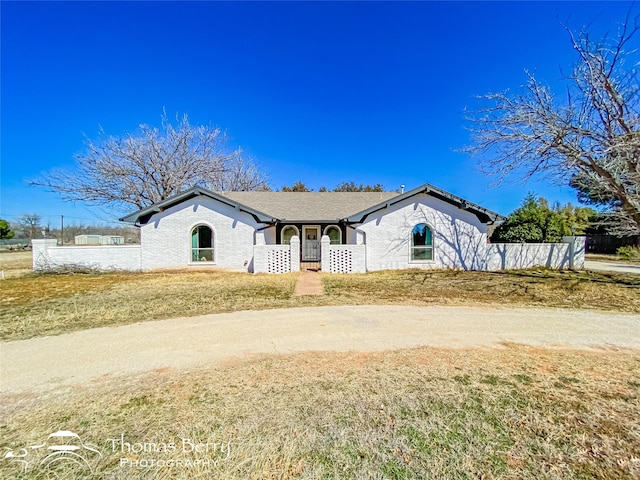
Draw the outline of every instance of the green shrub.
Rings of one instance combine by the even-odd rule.
[[[526,196],[520,207],[512,212],[494,231],[491,237],[491,242],[522,243],[528,242],[535,243],[561,242],[564,235],[583,234],[590,224],[590,219],[596,212],[589,208],[575,207],[569,204],[561,207],[559,203],[550,206],[548,201],[542,197],[537,198],[531,193]]]
[[[616,254],[622,259],[632,261],[640,261],[640,247],[628,246],[618,247]]]

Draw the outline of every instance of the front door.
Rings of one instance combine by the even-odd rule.
[[[320,261],[320,226],[303,226],[302,250],[302,261]]]

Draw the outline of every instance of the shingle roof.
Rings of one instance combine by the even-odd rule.
[[[334,222],[367,209],[399,195],[395,192],[222,192],[221,195],[234,201],[270,215],[280,220],[285,220],[291,222],[301,221]]]

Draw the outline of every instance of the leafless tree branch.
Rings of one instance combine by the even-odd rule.
[[[640,27],[639,16],[632,17],[630,12],[615,38],[606,37],[598,42],[593,42],[586,31],[576,35],[567,28],[572,45],[578,56],[578,61],[570,74],[565,76],[566,92],[563,99],[556,97],[548,86],[544,85],[531,73],[527,72],[527,82],[520,93],[491,93],[480,97],[489,105],[470,115],[473,143],[463,150],[479,157],[481,169],[488,174],[496,176],[499,182],[513,176],[525,181],[534,175],[542,175],[556,182],[567,183],[576,188],[582,201],[606,206],[612,211],[617,222],[617,233],[640,233],[640,88],[637,73],[639,65],[637,48],[631,48]]]
[[[135,135],[128,134],[121,137],[100,135],[98,140],[85,139],[85,151],[75,156],[77,167],[74,171],[55,169],[27,182],[32,185],[45,187],[60,194],[67,200],[85,202],[124,209],[128,207],[142,208],[172,196],[187,188],[198,185],[214,190],[259,190],[268,188],[265,176],[252,160],[243,156],[241,150],[229,150],[227,136],[218,128],[190,125],[187,114],[177,119],[176,127],[170,122],[165,112],[162,116],[162,124],[160,129],[143,124]]]

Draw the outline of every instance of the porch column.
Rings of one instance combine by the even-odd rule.
[[[290,240],[290,258],[291,263],[290,268],[292,272],[300,271],[300,239],[297,235],[293,235]]]
[[[330,270],[329,252],[331,243],[329,235],[323,235],[321,238],[321,270],[324,272],[329,272]]]

